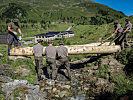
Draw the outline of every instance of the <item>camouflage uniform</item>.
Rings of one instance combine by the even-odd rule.
[[[9,49],[11,49],[11,46],[14,41],[14,47],[17,47],[18,45],[18,43],[17,34],[15,34],[12,32],[8,31],[8,39]],[[10,27],[13,31],[17,32],[19,28],[19,25],[15,25],[12,21],[11,23],[9,23],[8,27]]]

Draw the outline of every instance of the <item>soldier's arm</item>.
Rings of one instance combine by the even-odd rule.
[[[116,34],[119,29],[118,27],[113,33]]]
[[[129,29],[127,26],[126,31],[125,29],[123,33],[127,32]]]
[[[60,56],[59,52],[58,55],[59,56]]]
[[[32,52],[34,56],[35,51],[34,53],[34,50]]]
[[[19,27],[18,29],[18,33],[19,32],[21,36],[22,34],[21,29]]]
[[[42,55],[46,55],[45,54],[42,50]]]
[[[68,56],[68,49],[66,47],[67,55],[65,56]]]
[[[11,27],[8,26],[8,31],[13,32],[13,29],[12,31]]]

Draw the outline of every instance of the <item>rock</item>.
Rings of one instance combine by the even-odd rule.
[[[0,53],[0,57],[3,57],[3,55],[4,54]]]
[[[76,96],[76,100],[86,100],[86,98],[81,96]],[[88,97],[88,99],[89,99],[89,98]]]
[[[45,89],[46,88],[41,88],[41,91],[44,91]]]
[[[55,85],[55,81],[53,80],[47,80],[46,84],[47,83],[49,85]]]
[[[70,94],[66,91],[63,91],[58,93],[59,97],[61,97],[61,98],[69,95]]]
[[[44,87],[46,85],[43,83],[41,83],[41,87]]]
[[[12,80],[14,79],[9,78],[11,77],[0,75],[0,81],[6,83],[14,81]]]
[[[53,88],[53,92],[56,92],[58,90],[55,88]]]
[[[59,98],[59,95],[55,95],[56,98]]]
[[[25,68],[23,68],[20,66],[16,71],[16,73],[20,73],[22,77],[23,76],[24,78],[24,76],[28,76],[30,74],[30,70],[29,70]]]
[[[73,97],[71,97],[70,100],[77,100]]]
[[[11,76],[9,75],[14,74],[14,69],[10,66],[6,64],[2,65],[1,63],[0,66],[0,75],[7,76]]]
[[[40,90],[40,86],[38,85],[28,84],[28,81],[26,80],[14,80],[13,82],[3,83],[2,86],[2,91],[6,93],[8,95],[9,94],[13,94],[13,92],[16,88],[20,89],[19,88],[24,90],[25,91],[24,95],[26,95],[26,100],[47,100],[44,98],[47,98],[47,93]]]
[[[27,57],[21,56],[8,56],[9,59],[15,61],[18,59],[27,59]]]
[[[89,90],[89,88],[85,87],[84,89],[85,91]]]
[[[66,85],[62,86],[62,88],[70,89],[71,86],[69,85]]]
[[[51,87],[45,87],[46,90],[51,90],[53,88]]]
[[[102,78],[98,78],[98,79],[95,83],[96,86],[102,86],[108,83],[108,81]]]

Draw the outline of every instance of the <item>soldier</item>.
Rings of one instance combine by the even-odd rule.
[[[123,34],[120,39],[123,43],[124,40],[126,46],[130,46],[128,43],[128,38],[132,28],[132,24],[130,23],[130,19],[129,18],[125,20],[126,22],[125,28],[124,29]]]
[[[116,34],[115,38],[117,38],[115,41],[115,45],[121,45],[120,41],[119,40],[120,37],[123,31],[123,30],[122,26],[117,22],[119,21],[114,21],[114,31],[112,35],[112,37],[115,33]]]
[[[57,71],[56,64],[56,54],[57,52],[56,47],[53,46],[51,41],[48,41],[48,45],[50,46],[47,46],[45,50],[46,60],[47,72],[48,70],[49,78],[50,78],[54,80],[56,80]]]
[[[19,23],[18,25],[19,20],[18,19],[14,19],[13,22],[9,23],[8,28],[8,56],[10,54],[10,50],[13,42],[14,42],[14,47],[18,47],[18,43],[17,34],[18,36],[17,31],[21,34],[19,35],[22,35],[21,29],[19,27]]]
[[[42,80],[43,70],[42,71],[43,66],[43,62],[42,64],[43,59],[42,55],[44,54],[43,51],[43,46],[41,44],[43,41],[40,39],[36,41],[38,41],[38,45],[37,43],[33,48],[33,52],[35,59],[35,66],[36,64],[35,68],[37,73],[38,79],[38,81]]]
[[[70,66],[70,64],[68,58],[68,49],[62,45],[65,43],[61,40],[60,39],[59,44],[60,45],[57,49],[57,51],[59,58],[57,65],[58,69],[61,65],[65,65],[65,67],[67,70],[68,75],[68,79],[71,80]]]

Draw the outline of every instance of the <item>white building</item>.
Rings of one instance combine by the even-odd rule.
[[[43,41],[47,41],[56,39],[64,37],[65,38],[73,37],[74,36],[74,32],[72,31],[64,31],[60,32],[52,32],[46,33],[35,35],[35,42],[36,44],[38,39],[42,39]]]

